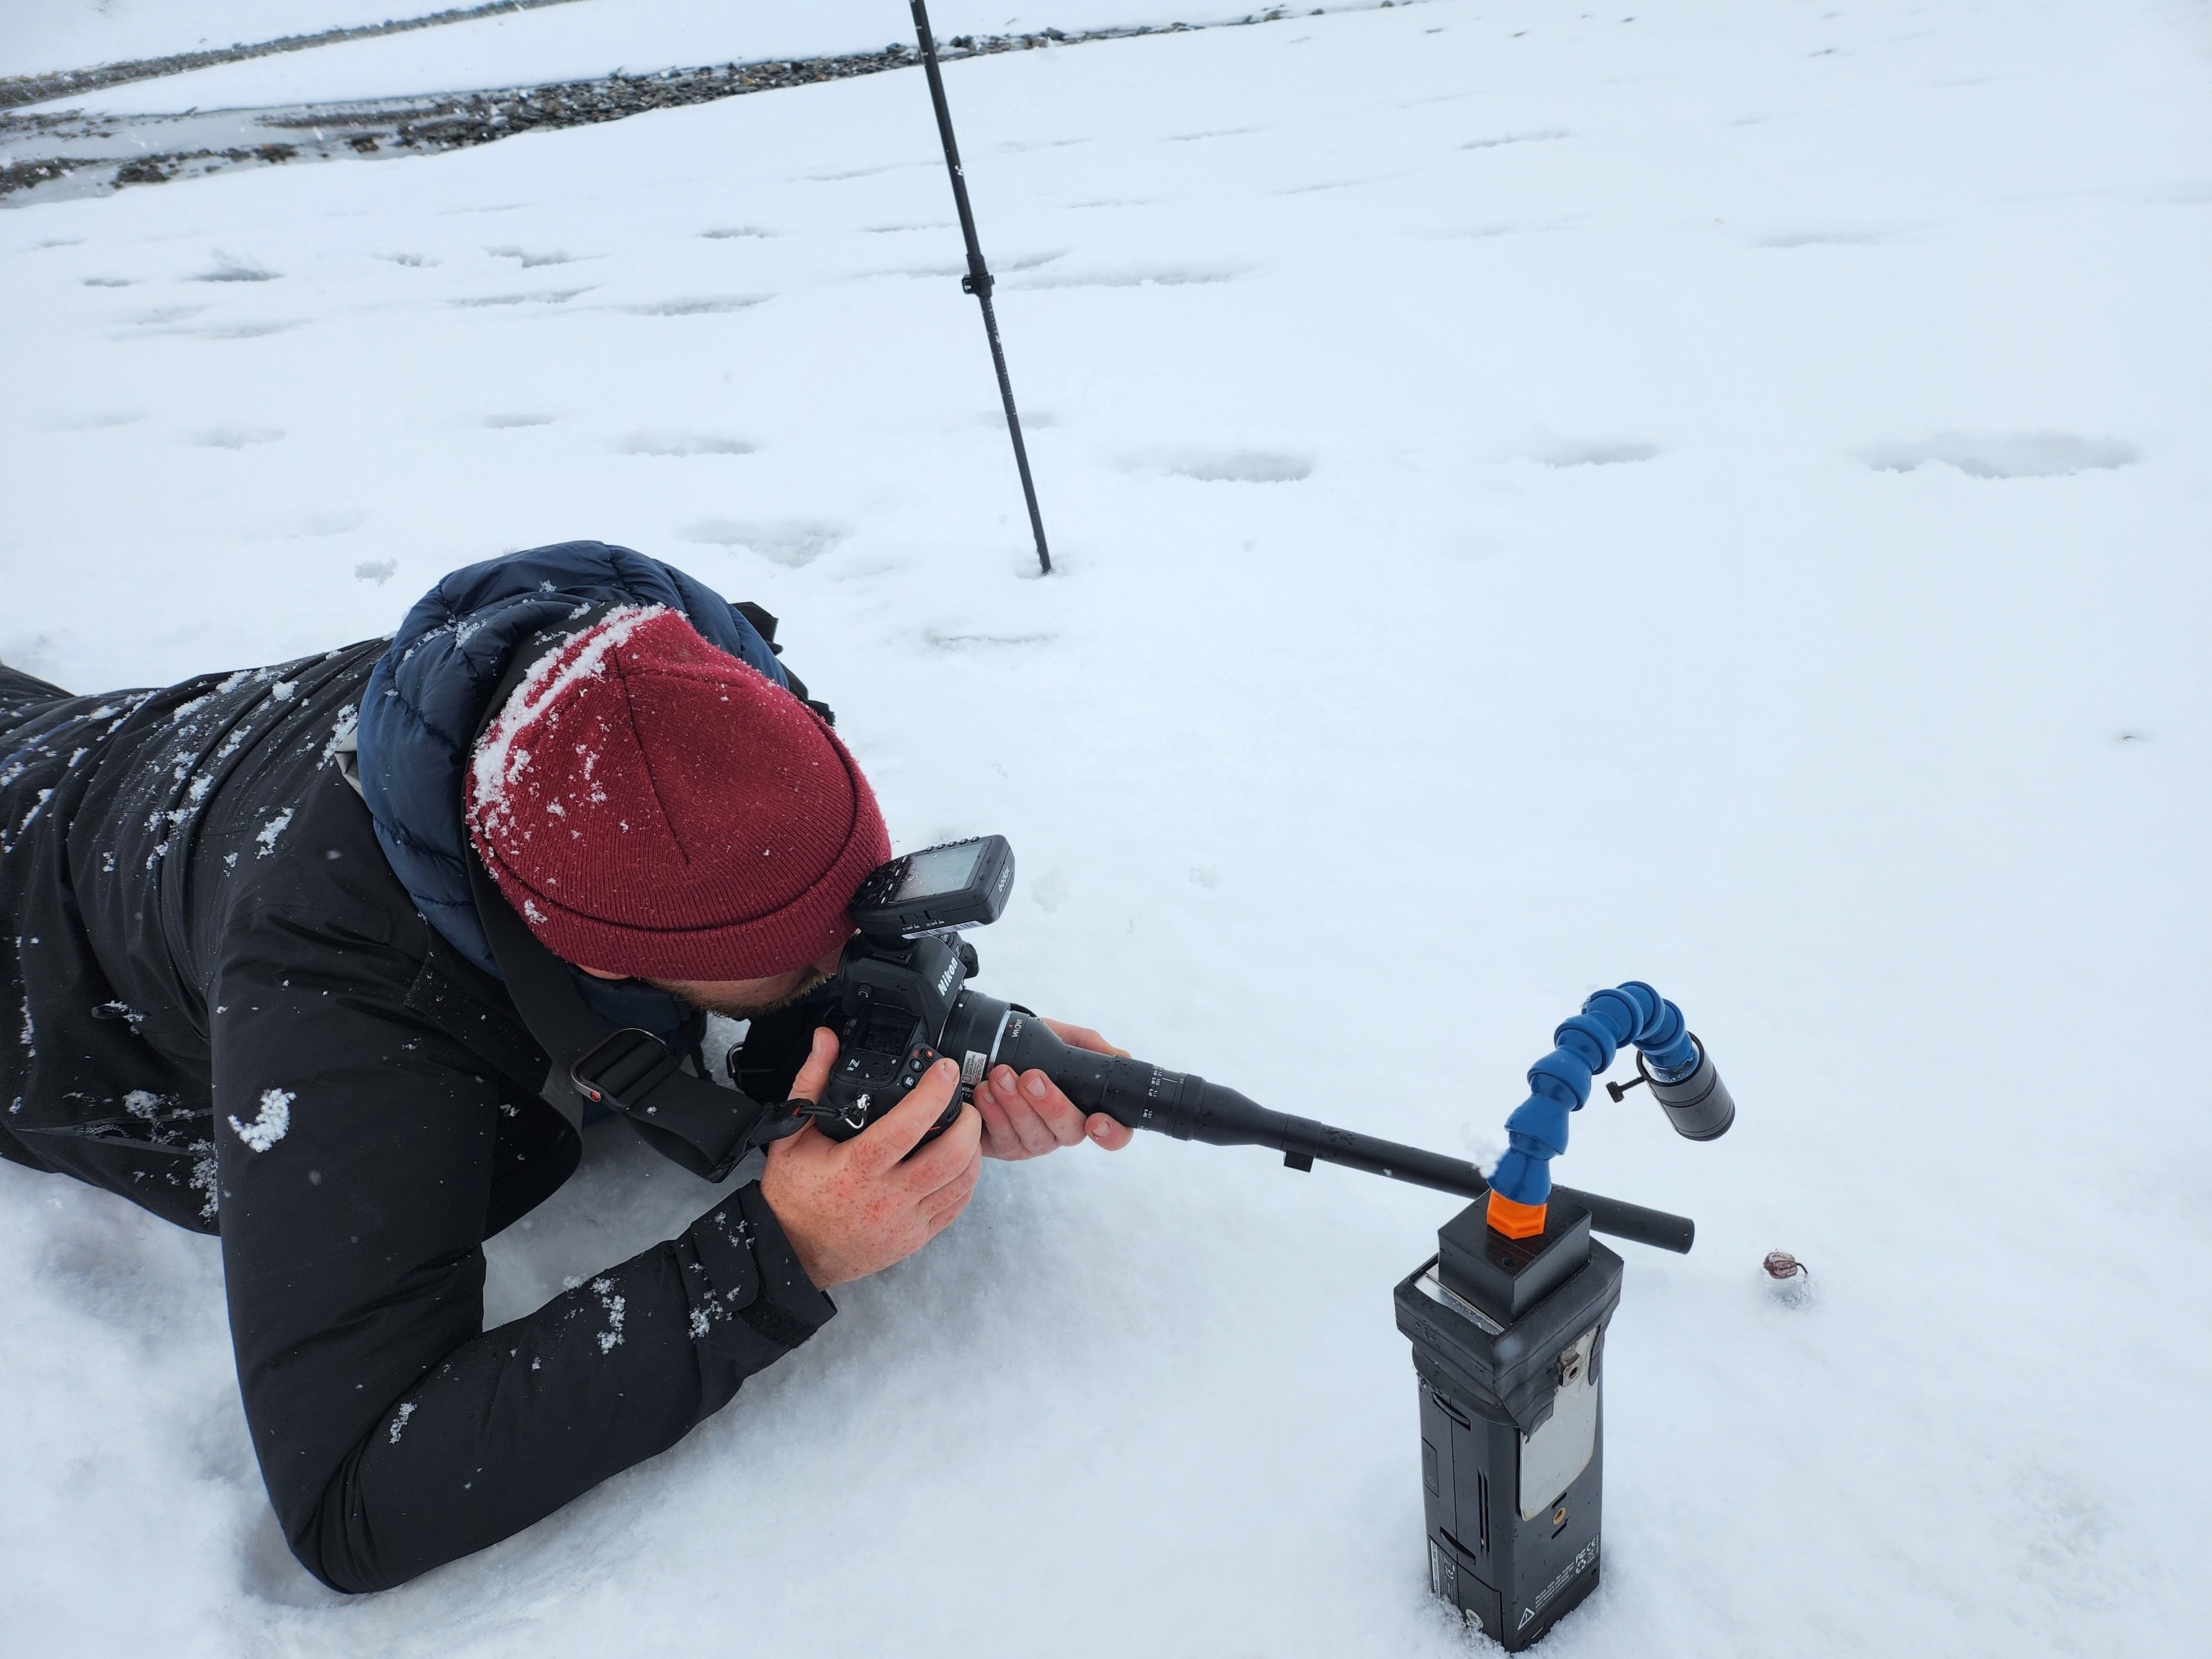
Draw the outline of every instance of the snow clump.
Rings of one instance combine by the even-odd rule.
[[[228,1116],[229,1126],[249,1148],[258,1153],[265,1152],[287,1135],[289,1125],[290,1106],[297,1096],[278,1088],[270,1088],[260,1096],[258,1114],[252,1124],[244,1123],[234,1115]]]
[[[293,819],[295,809],[288,807],[268,820],[254,837],[260,848],[258,857],[267,857],[272,853],[276,841]]]
[[[549,711],[570,687],[605,673],[607,657],[646,623],[671,611],[665,605],[617,606],[576,641],[549,654],[525,678],[478,743],[471,763],[471,811],[479,832],[492,838],[508,828],[508,789],[530,763],[530,751],[516,746],[519,735]]]

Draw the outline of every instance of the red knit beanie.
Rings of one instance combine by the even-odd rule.
[[[475,845],[503,894],[547,947],[569,963],[637,977],[717,981],[769,977],[811,963],[848,934],[848,905],[864,876],[890,856],[885,828],[871,790],[842,742],[799,700],[747,665],[709,645],[678,611],[652,606],[619,608],[537,664],[483,734],[469,767],[465,816]]]

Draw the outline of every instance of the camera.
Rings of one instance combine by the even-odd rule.
[[[980,968],[974,947],[954,934],[997,920],[1012,890],[1016,866],[1011,847],[1003,836],[987,836],[926,848],[878,866],[861,884],[848,910],[857,932],[844,948],[838,975],[842,992],[835,1023],[840,1053],[814,1121],[824,1133],[841,1141],[857,1134],[897,1104],[942,1054],[949,1053],[963,1065],[960,1087],[930,1136],[950,1126],[997,1054],[1016,1012],[1010,1004],[974,996],[965,986]]]
[[[1217,1146],[1261,1146],[1280,1152],[1287,1168],[1310,1173],[1316,1160],[1474,1199],[1488,1194],[1489,1182],[1471,1162],[1264,1108],[1232,1089],[1138,1059],[1068,1047],[1029,1008],[977,993],[968,982],[980,971],[975,950],[957,934],[999,918],[1013,886],[1015,857],[1004,836],[987,836],[927,848],[881,865],[863,881],[848,910],[857,931],[842,953],[836,1010],[824,1021],[839,1036],[839,1054],[822,1098],[804,1114],[832,1139],[848,1140],[898,1104],[939,1057],[951,1057],[962,1068],[957,1091],[932,1133],[947,1127],[990,1068],[1041,1069],[1085,1113],[1103,1113],[1127,1127]],[[1554,1189],[1589,1216],[1591,1231],[1680,1253],[1690,1249],[1695,1230],[1688,1218],[1564,1186]],[[1698,1073],[1678,1083],[1652,1082],[1671,1115],[1683,1101],[1699,1130],[1717,1134],[1735,1109],[1701,1049]]]
[[[1266,1110],[1232,1090],[1134,1059],[1070,1048],[1029,1008],[977,993],[967,982],[980,970],[975,948],[957,934],[998,919],[1012,890],[1015,858],[1004,836],[987,836],[924,849],[881,865],[862,883],[848,910],[857,931],[844,947],[838,975],[841,993],[832,1025],[839,1038],[839,1054],[822,1098],[806,1115],[833,1139],[849,1139],[897,1105],[940,1057],[960,1065],[959,1087],[931,1135],[949,1127],[988,1070],[1003,1063],[1018,1072],[1041,1069],[1085,1113],[1102,1112],[1130,1127],[1221,1145],[1262,1144],[1282,1150],[1294,1167],[1310,1169],[1314,1157],[1435,1185],[1439,1177],[1408,1171],[1407,1162],[1434,1161],[1447,1190],[1474,1192],[1482,1184],[1473,1166]]]
[[[1469,1194],[1484,1188],[1473,1165],[1272,1111],[1228,1088],[1132,1058],[1070,1048],[1027,1007],[977,993],[967,983],[979,970],[976,952],[958,933],[998,919],[1012,886],[1015,859],[1005,837],[987,836],[925,849],[882,865],[864,881],[848,910],[856,929],[840,957],[840,1001],[831,1024],[839,1038],[839,1054],[822,1098],[806,1115],[833,1139],[849,1139],[895,1107],[941,1057],[961,1066],[957,1094],[930,1133],[949,1127],[986,1073],[1002,1063],[1018,1072],[1042,1069],[1085,1113],[1103,1112],[1128,1127],[1219,1145],[1261,1144],[1281,1150],[1291,1166],[1310,1170],[1315,1158]]]

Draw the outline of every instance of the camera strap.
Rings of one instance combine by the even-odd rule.
[[[617,1028],[591,1008],[573,980],[570,966],[541,944],[501,895],[471,843],[468,860],[472,896],[511,998],[525,1024],[551,1060],[552,1078],[563,1079],[582,1097],[624,1115],[648,1146],[709,1182],[725,1180],[746,1153],[805,1127],[812,1108],[803,1101],[776,1109],[684,1070],[682,1054],[657,1035],[635,1028]]]

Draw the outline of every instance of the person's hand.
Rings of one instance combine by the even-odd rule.
[[[1134,1131],[1104,1114],[1085,1115],[1041,1069],[1018,1075],[1003,1065],[975,1085],[972,1098],[982,1118],[981,1155],[1012,1161],[1037,1157],[1088,1139],[1107,1151],[1118,1151],[1130,1143]],[[1127,1051],[1117,1048],[1094,1030],[1048,1019],[1041,1021],[1069,1046],[1100,1054],[1127,1057]]]
[[[954,1097],[959,1080],[959,1066],[950,1060],[938,1061],[900,1103],[849,1141],[836,1142],[811,1124],[770,1146],[760,1188],[811,1282],[822,1291],[872,1273],[909,1256],[954,1220],[969,1202],[980,1172],[980,1118],[967,1106],[941,1136],[917,1152],[915,1149]],[[838,1051],[835,1036],[817,1028],[808,1060],[792,1085],[793,1099],[819,1100]]]

